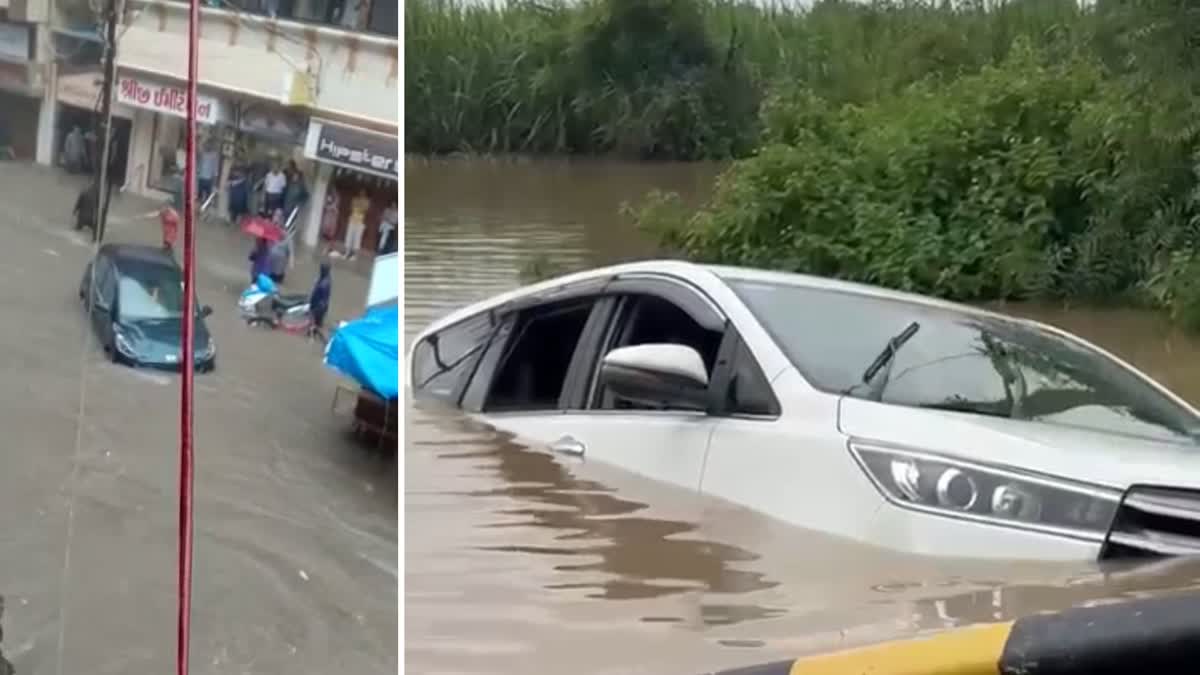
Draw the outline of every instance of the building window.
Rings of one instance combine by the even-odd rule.
[[[398,2],[391,0],[204,0],[205,4],[235,12],[262,15],[280,19],[321,24],[353,31],[365,31],[393,37],[398,37]]]
[[[398,37],[398,13],[399,3],[379,0],[372,3],[370,10],[367,31]]]

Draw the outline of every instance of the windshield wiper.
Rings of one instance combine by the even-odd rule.
[[[959,401],[951,400],[940,403],[925,403],[915,404],[914,407],[926,409],[942,410],[1005,418],[1011,418],[1007,412],[981,404],[972,403],[968,401]]]
[[[862,374],[861,382],[849,388],[845,393],[849,394],[862,385],[869,385],[881,369],[887,368],[879,386],[873,389],[873,399],[878,400],[882,395],[883,389],[886,385],[894,359],[900,348],[914,336],[920,329],[920,322],[913,321],[901,332],[889,339],[885,347],[875,358]]]

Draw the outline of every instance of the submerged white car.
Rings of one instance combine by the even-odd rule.
[[[456,312],[430,326],[413,343],[407,375],[415,396],[440,399],[495,426],[561,453],[616,465],[646,476],[728,500],[803,527],[912,553],[967,557],[1069,559],[1200,553],[1200,412],[1133,367],[1095,346],[1056,328],[920,296],[803,275],[650,260],[588,271],[521,288]]]

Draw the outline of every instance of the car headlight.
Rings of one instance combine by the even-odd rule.
[[[855,441],[848,444],[852,454],[874,484],[889,501],[903,507],[929,513],[986,523],[1096,540],[1101,540],[1107,533],[1121,498],[1121,492],[1114,489],[1003,467],[990,466],[923,452]]]
[[[136,353],[129,339],[121,332],[119,328],[114,324],[113,330],[115,346],[120,353],[128,357],[135,357]]]

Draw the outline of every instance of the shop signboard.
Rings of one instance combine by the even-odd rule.
[[[305,156],[312,159],[395,180],[399,179],[398,147],[395,137],[315,119],[310,121],[305,146]]]
[[[0,60],[15,63],[23,63],[28,62],[33,58],[31,50],[33,25],[29,24],[14,23],[7,21],[0,21]]]
[[[116,98],[119,103],[181,118],[187,118],[187,93],[185,87],[151,82],[130,76],[118,77]],[[224,116],[221,101],[214,97],[199,93],[197,97],[196,116],[197,122],[208,125],[214,125],[223,120]]]

